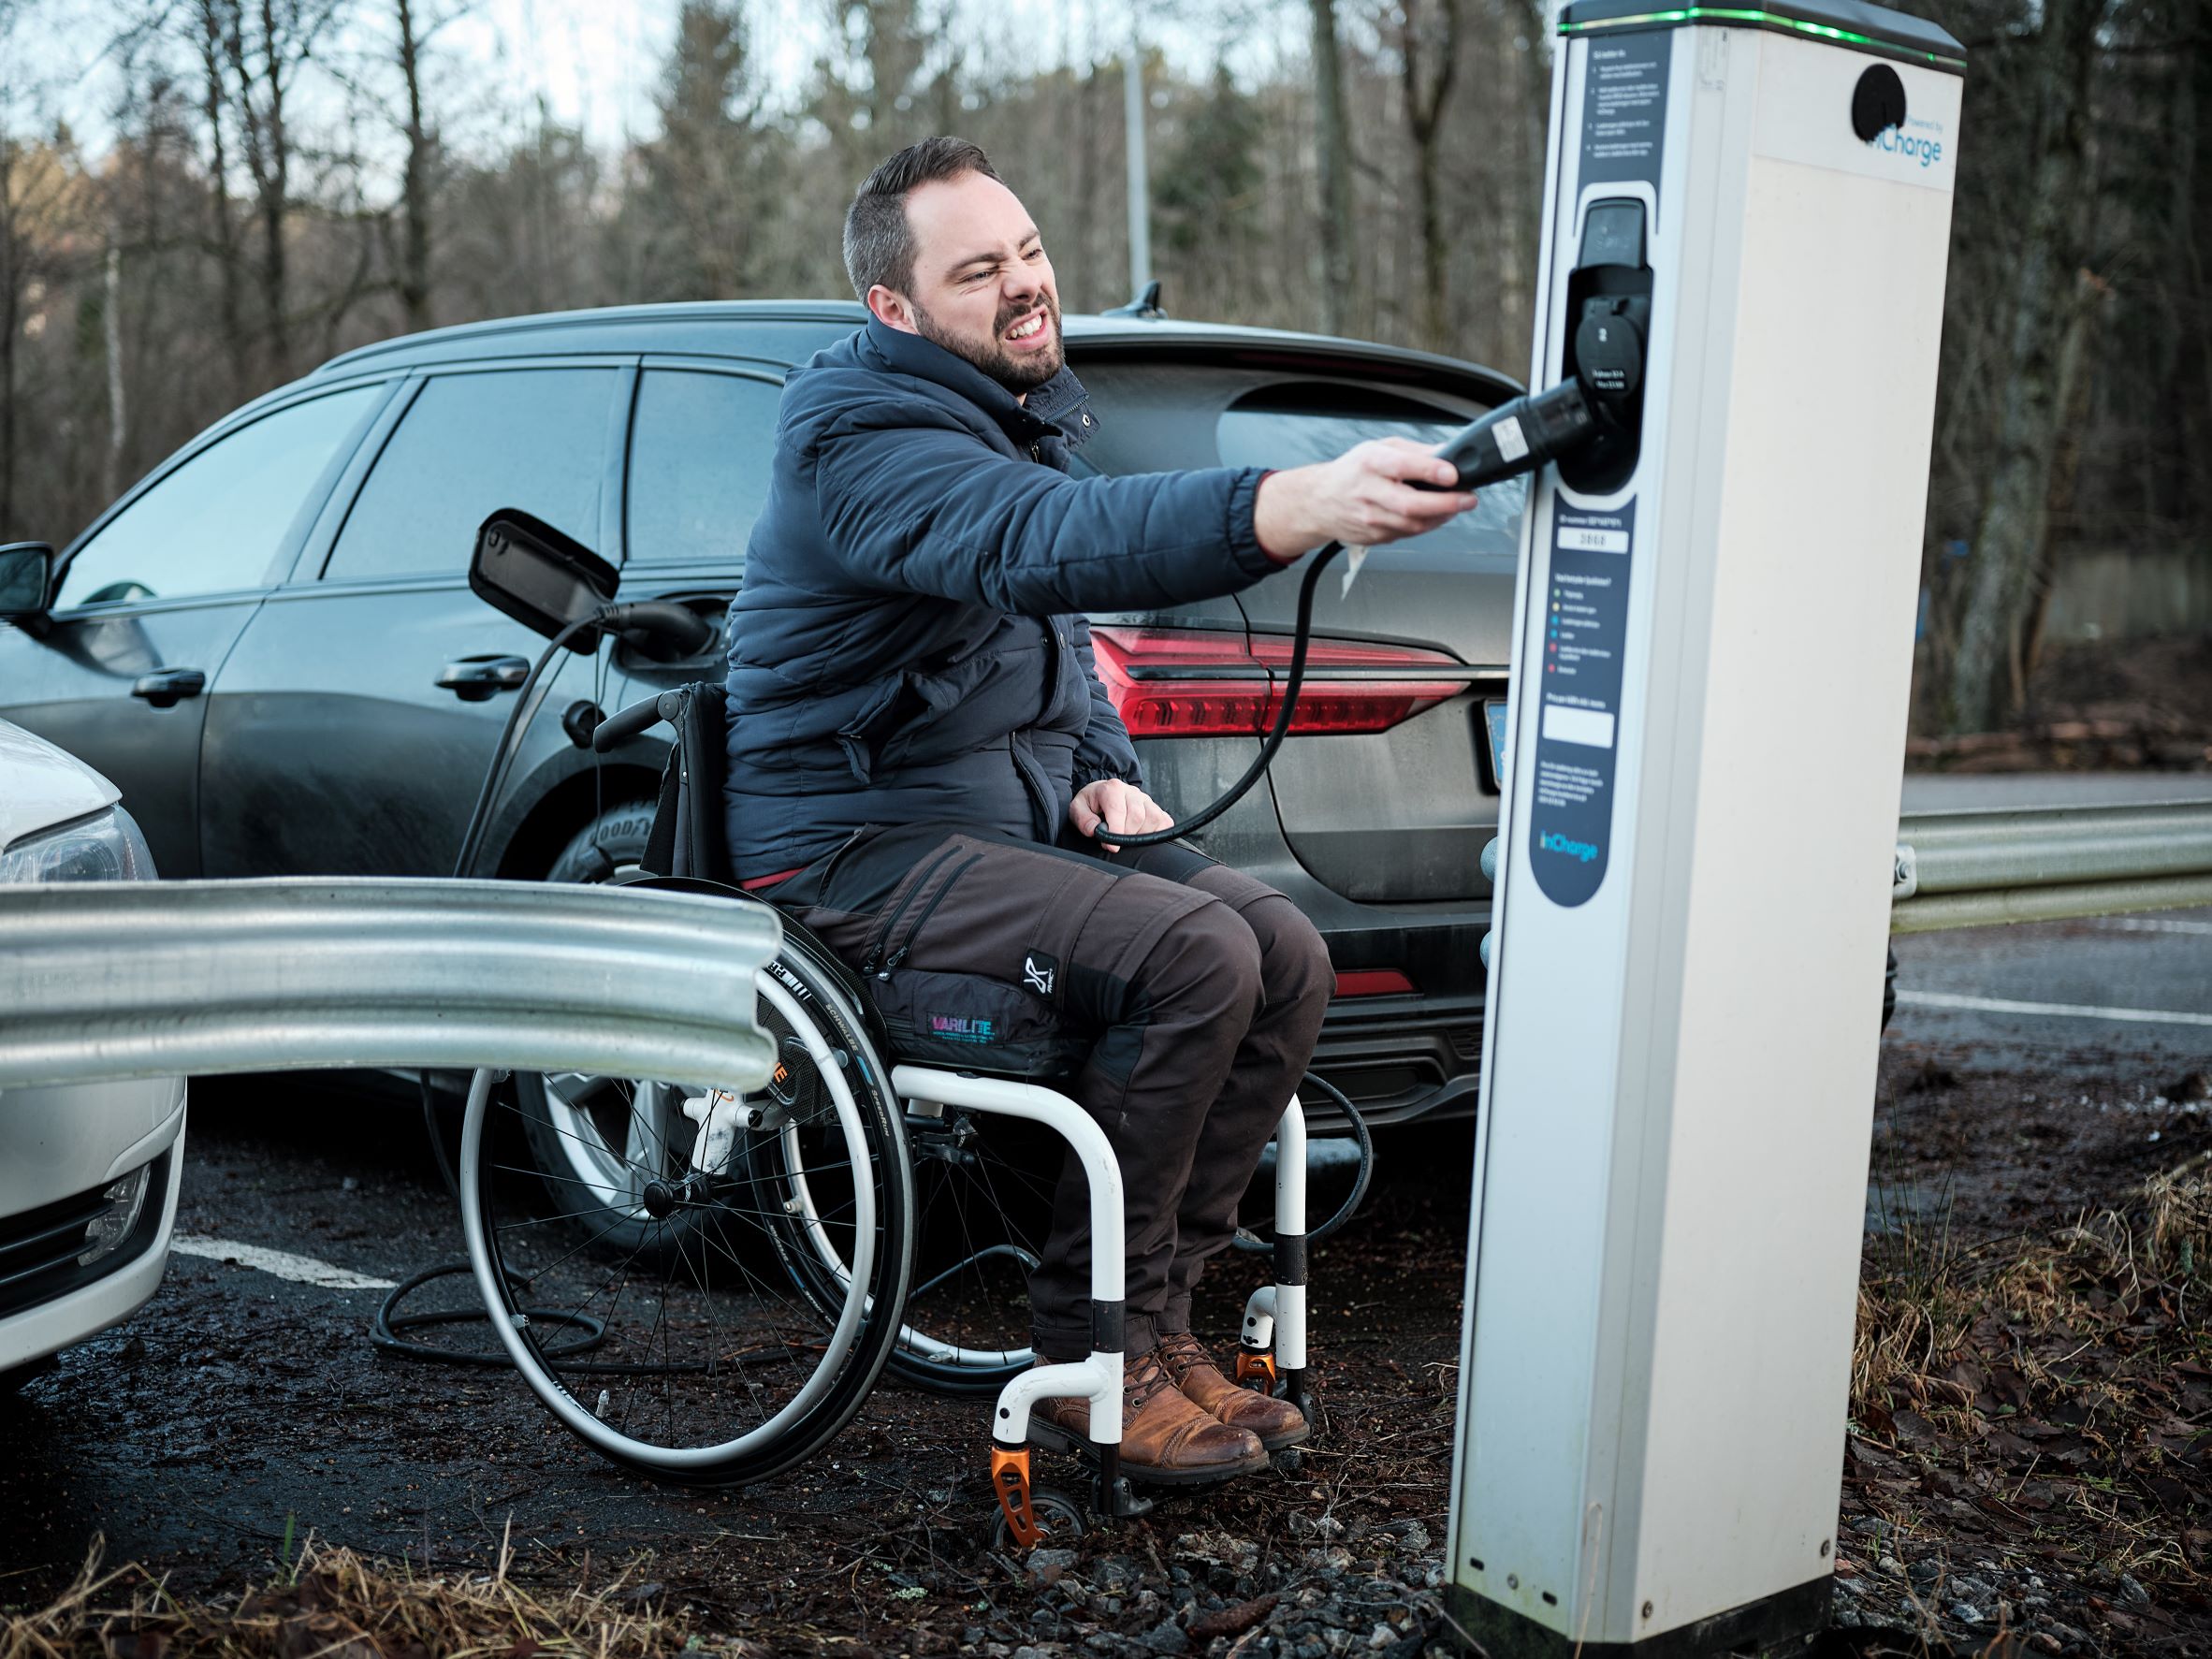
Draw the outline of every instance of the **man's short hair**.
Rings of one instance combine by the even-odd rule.
[[[996,180],[999,178],[984,152],[973,142],[953,137],[937,136],[906,147],[880,163],[861,184],[845,217],[842,243],[844,262],[857,297],[865,302],[868,291],[878,283],[904,294],[910,287],[916,247],[905,209],[905,196],[923,183],[946,181],[972,172]]]

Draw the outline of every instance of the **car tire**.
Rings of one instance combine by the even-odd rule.
[[[1899,963],[1893,946],[1887,951],[1882,1008],[1881,1030],[1885,1030],[1893,1016],[1897,999],[1897,982]]]
[[[527,1152],[554,1210],[573,1221],[595,1216],[601,1242],[608,1250],[625,1253],[669,1243],[671,1233],[641,1210],[633,1219],[613,1214],[609,1189],[619,1185],[630,1161],[623,1151],[608,1144],[612,1136],[640,1113],[664,1120],[674,1113],[684,1091],[655,1081],[517,1072],[513,1084]],[[572,837],[546,873],[547,881],[594,884],[638,876],[655,810],[652,801],[633,801],[613,807],[596,816]]]
[[[649,800],[618,805],[601,813],[571,838],[544,877],[548,881],[588,884],[632,879],[642,872],[641,864],[657,807]]]

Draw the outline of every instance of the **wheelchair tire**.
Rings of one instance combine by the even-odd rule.
[[[914,1271],[887,1368],[895,1375],[931,1391],[957,1395],[993,1393],[1031,1363],[1026,1277],[1050,1222],[1052,1194],[1063,1144],[1049,1130],[1010,1119],[955,1114],[948,1121],[909,1116],[903,1121],[913,1196]],[[811,1223],[816,1185],[801,1149],[778,1141],[751,1145],[758,1179],[789,1195],[783,1204],[770,1206],[770,1236],[794,1286],[826,1314],[845,1296],[849,1266]],[[841,995],[822,998],[823,1006],[866,1007],[849,971],[803,934],[788,930],[778,968],[793,992],[823,985]],[[855,1067],[878,1089],[887,1089],[888,1069],[868,1028],[841,1022],[841,1039]]]
[[[785,1078],[746,1099],[768,1120],[740,1131],[740,1151],[722,1171],[691,1170],[688,1142],[666,1135],[643,1189],[645,1222],[621,1205],[610,1218],[547,1202],[538,1171],[502,1160],[500,1115],[523,1111],[478,1073],[463,1127],[461,1189],[471,1260],[499,1338],[531,1390],[562,1425],[615,1463],[672,1485],[723,1486],[763,1479],[812,1457],[852,1419],[887,1361],[912,1272],[912,1189],[902,1120],[876,1073],[851,1062],[851,1018],[823,997],[806,1001],[764,972],[759,1008],[764,1027],[780,1031]],[[772,1241],[790,1199],[790,1187],[754,1153],[766,1141],[806,1147],[819,1230],[857,1269],[830,1299],[793,1288]],[[603,1332],[589,1353],[563,1358],[560,1319],[580,1316],[595,1320]],[[789,1079],[802,1073],[813,1088],[810,1114],[786,1111]]]

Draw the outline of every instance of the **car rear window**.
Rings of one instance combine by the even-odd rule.
[[[1404,437],[1431,447],[1441,444],[1465,424],[1466,417],[1430,404],[1374,389],[1318,383],[1271,386],[1240,398],[1218,417],[1215,434],[1221,465],[1283,469],[1332,459],[1361,442],[1389,437]],[[1481,490],[1477,507],[1436,531],[1391,545],[1403,547],[1460,549],[1517,559],[1526,496],[1526,477],[1507,480]]]
[[[1218,465],[1288,468],[1332,458],[1358,443],[1376,437],[1404,436],[1431,446],[1439,444],[1472,417],[1412,395],[1314,376],[1291,377],[1240,366],[1117,360],[1110,357],[1075,364],[1101,420],[1095,437],[1078,450],[1074,470],[1123,474]],[[1393,545],[1510,560],[1518,557],[1527,483],[1517,478],[1481,491],[1478,507],[1429,535]]]

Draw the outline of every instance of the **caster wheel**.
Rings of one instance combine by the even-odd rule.
[[[1039,1547],[1064,1548],[1084,1535],[1084,1511],[1073,1499],[1053,1488],[1036,1487],[1029,1492],[1031,1507],[1044,1532]],[[1003,1512],[997,1513],[991,1535],[991,1549],[1002,1551],[1018,1550]]]

